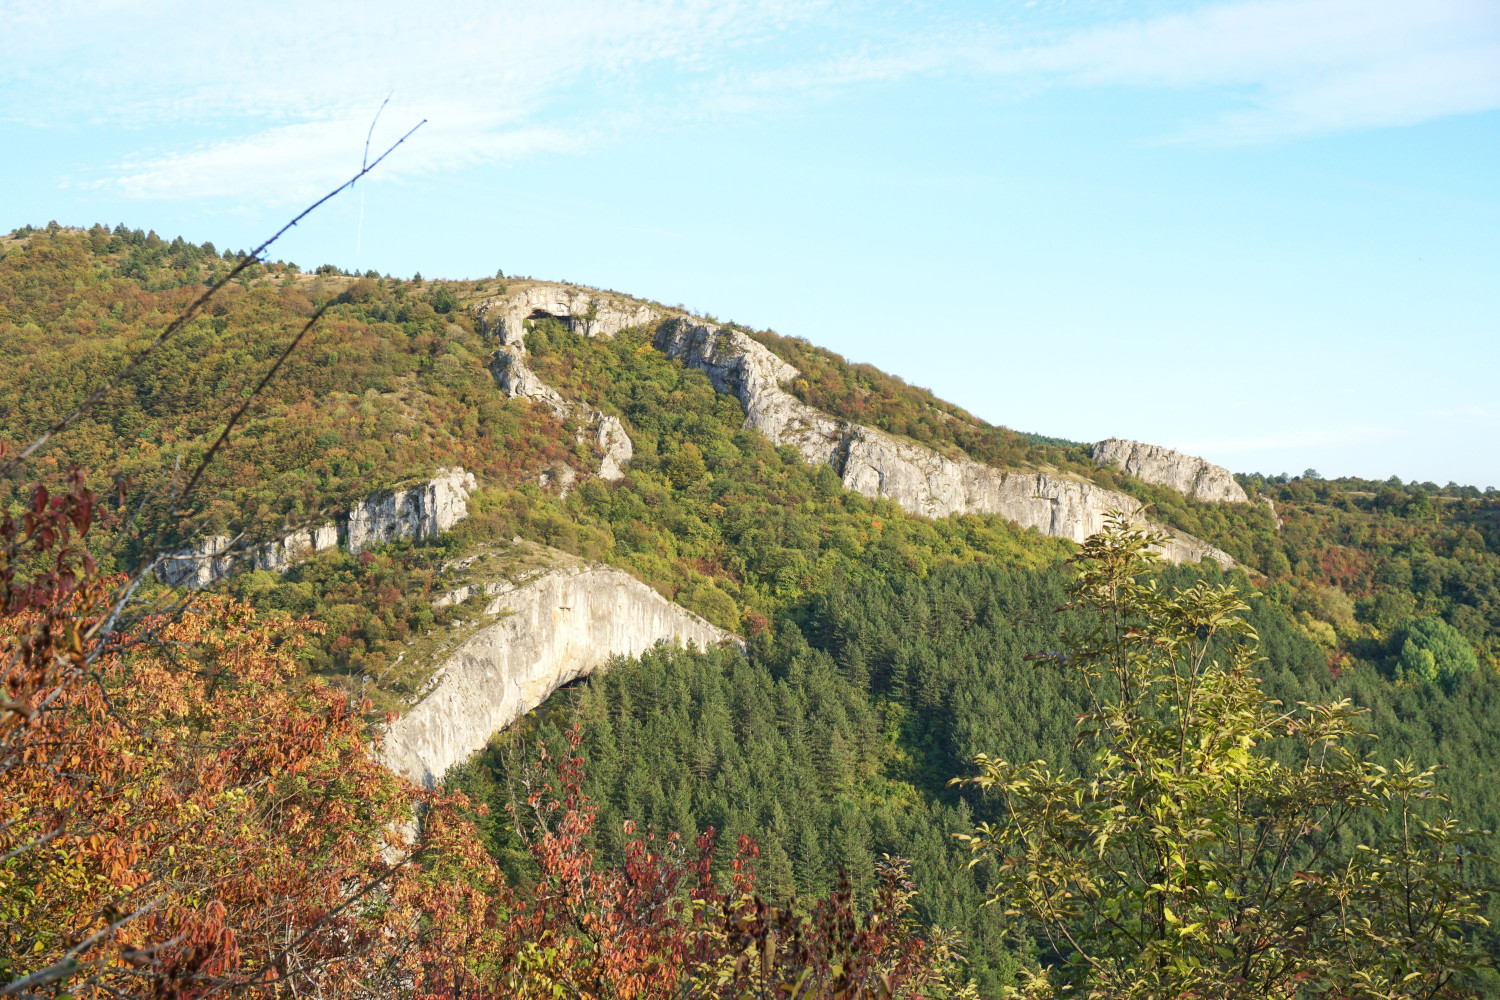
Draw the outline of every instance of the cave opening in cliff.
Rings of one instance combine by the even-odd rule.
[[[534,308],[525,319],[525,327],[527,331],[549,330],[559,332],[576,332],[574,317],[567,315],[559,315],[542,308]]]

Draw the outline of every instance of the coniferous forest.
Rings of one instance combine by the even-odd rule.
[[[1241,474],[1249,504],[1208,504],[1094,464],[1084,444],[990,425],[894,376],[769,331],[746,331],[803,375],[785,388],[806,404],[956,457],[1071,476],[1136,497],[1155,521],[1217,545],[1239,564],[1159,565],[1124,526],[1081,547],[985,514],[929,519],[845,488],[838,474],[748,429],[740,400],[654,347],[648,327],[591,338],[555,316],[527,321],[529,365],[565,398],[622,421],[634,449],[623,479],[596,478],[601,451],[573,416],[498,389],[495,332],[474,307],[530,280],[438,281],[300,268],[127,228],[50,226],[0,237],[0,432],[5,708],[0,750],[0,978],[8,995],[671,996],[1500,996],[1493,861],[1500,789],[1500,494],[1470,486]],[[563,559],[614,566],[745,644],[648,650],[566,685],[428,790],[409,786],[377,764],[381,728],[430,691],[447,641],[483,618],[484,599],[448,600],[454,564],[493,555],[511,581]],[[197,593],[172,588],[141,569],[158,554],[221,533],[246,550],[457,465],[476,475],[467,518],[440,537],[321,552],[280,572],[247,566]],[[212,302],[36,455],[19,451],[147,348],[170,321],[215,284]],[[262,390],[254,387],[315,313],[319,319]],[[1269,856],[1246,850],[1245,834],[1282,845]],[[1112,876],[1084,865],[1120,851]],[[1142,850],[1161,858],[1127,879]]]

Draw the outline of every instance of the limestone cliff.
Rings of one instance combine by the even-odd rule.
[[[662,324],[655,339],[659,350],[705,372],[718,390],[735,394],[747,408],[746,425],[758,429],[777,445],[794,445],[808,461],[833,465],[847,488],[872,497],[888,497],[910,512],[935,518],[964,513],[995,514],[1048,535],[1080,542],[1100,529],[1109,510],[1137,513],[1142,505],[1131,497],[1078,478],[1053,473],[998,469],[978,462],[954,459],[869,427],[837,420],[806,405],[780,387],[799,372],[744,333],[688,319],[674,319]],[[1234,564],[1230,555],[1189,536],[1174,532],[1162,555],[1175,563],[1210,558],[1227,567]]]
[[[746,426],[756,428],[777,445],[794,445],[809,463],[837,465],[850,426],[803,403],[782,388],[782,384],[800,375],[797,369],[742,332],[680,316],[660,325],[655,338],[655,346],[671,357],[706,373],[716,390],[737,396],[746,409]]]
[[[348,515],[347,548],[356,554],[369,546],[405,539],[419,540],[437,537],[468,516],[466,498],[476,487],[474,476],[460,468],[438,469],[437,477],[419,486],[376,496],[358,502]]]
[[[482,748],[491,736],[540,704],[558,688],[603,666],[614,656],[637,656],[658,642],[712,647],[735,638],[673,603],[625,573],[601,566],[563,565],[494,598],[485,613],[503,616],[470,636],[440,665],[431,693],[391,727],[385,738],[383,759],[394,771],[431,788],[453,764]]]
[[[1131,440],[1113,438],[1094,443],[1090,455],[1099,466],[1112,466],[1145,482],[1168,487],[1188,497],[1207,501],[1248,502],[1247,495],[1228,470],[1198,457],[1184,454],[1159,446]]]
[[[181,550],[162,556],[155,568],[157,579],[170,586],[201,589],[230,574],[238,562],[239,554],[233,551],[234,538],[223,535],[212,535],[200,539]]]
[[[261,546],[253,552],[254,568],[280,573],[317,552],[337,546],[339,538],[339,529],[337,524],[330,522],[316,528],[292,532],[283,538]]]
[[[222,535],[207,536],[180,550],[162,557],[155,570],[158,579],[169,585],[201,590],[246,565],[274,572],[285,572],[291,565],[342,542],[354,553],[372,545],[403,539],[418,540],[436,537],[467,517],[467,496],[477,487],[473,475],[460,468],[442,468],[433,479],[414,487],[377,495],[358,501],[343,523],[330,522],[314,528],[295,531],[246,552],[234,550],[235,539]]]
[[[550,282],[515,283],[506,293],[479,303],[474,310],[483,327],[506,346],[524,346],[525,321],[532,319],[554,318],[562,321],[572,330],[587,336],[612,336],[625,328],[648,325],[660,319],[666,313],[660,307],[615,293]]]
[[[541,400],[560,416],[586,414],[604,444],[603,416],[566,400],[536,377],[525,361],[524,324],[527,318],[554,316],[591,335],[607,336],[641,322],[658,322],[654,345],[668,355],[704,372],[718,391],[735,395],[745,407],[747,424],[776,444],[794,446],[809,463],[832,465],[848,488],[873,497],[888,497],[909,511],[937,519],[955,513],[996,514],[1046,534],[1079,541],[1100,529],[1109,510],[1137,513],[1141,503],[1124,494],[1103,488],[1081,478],[1053,473],[1000,469],[970,460],[956,459],[865,426],[839,420],[801,402],[781,386],[800,375],[796,368],[744,333],[641,303],[625,304],[615,297],[603,313],[591,293],[565,286],[537,284],[480,308],[503,342],[492,367],[498,382],[511,395]],[[1174,562],[1212,558],[1227,567],[1234,562],[1225,552],[1177,532],[1162,553]],[[601,473],[615,475],[630,456],[614,461],[607,450]],[[617,438],[629,447],[622,426]]]
[[[528,319],[556,318],[566,323],[569,328],[586,336],[612,336],[627,327],[650,324],[663,314],[659,308],[620,296],[549,283],[536,283],[480,303],[474,310],[481,323],[500,343],[490,367],[499,386],[510,396],[535,400],[546,404],[560,420],[572,416],[584,426],[578,431],[580,440],[591,438],[604,454],[597,475],[606,480],[620,479],[633,455],[633,447],[622,423],[615,417],[602,414],[581,403],[570,402],[544,383],[525,361],[525,324]]]

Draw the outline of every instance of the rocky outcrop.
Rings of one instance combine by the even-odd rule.
[[[1158,529],[1168,535],[1168,541],[1157,550],[1167,561],[1175,563],[1193,563],[1210,558],[1226,570],[1238,565],[1232,556],[1201,540],[1178,529],[1169,527]]]
[[[466,499],[476,487],[474,476],[460,468],[440,469],[433,479],[419,486],[365,499],[356,504],[348,517],[347,546],[350,552],[357,553],[373,545],[399,540],[419,540],[437,537],[467,517]]]
[[[587,336],[611,336],[628,327],[648,325],[659,320],[665,313],[661,308],[623,295],[550,282],[535,282],[479,303],[474,310],[483,327],[505,346],[524,346],[526,320],[554,318],[564,322],[572,330]]]
[[[544,383],[526,363],[524,349],[520,344],[504,345],[497,351],[490,365],[490,369],[498,385],[511,398],[523,398],[543,403],[560,419],[565,419],[574,411],[574,405]]]
[[[575,418],[582,426],[579,431],[580,440],[591,438],[604,454],[597,475],[606,480],[620,479],[633,456],[633,447],[621,421],[582,404],[570,402],[540,379],[525,360],[525,321],[550,317],[565,321],[569,328],[586,336],[611,336],[626,328],[651,324],[662,316],[660,308],[620,296],[551,283],[539,283],[482,303],[474,309],[482,324],[500,343],[490,367],[498,385],[512,398],[526,398],[545,404],[560,419]]]
[[[734,395],[746,409],[746,426],[756,429],[778,446],[791,445],[810,463],[832,465],[848,488],[872,497],[888,497],[908,511],[935,518],[957,513],[996,514],[1046,534],[1080,541],[1100,529],[1109,510],[1137,513],[1142,505],[1129,496],[1074,477],[1052,473],[997,469],[981,463],[950,457],[868,427],[836,419],[798,400],[782,386],[799,375],[798,370],[743,332],[681,315],[659,322],[654,343],[663,353],[705,373],[718,391]],[[602,448],[606,440],[605,416],[566,400],[536,377],[524,360],[524,320],[534,314],[556,316],[574,322],[588,294],[565,286],[546,285],[529,287],[523,295],[492,307],[503,342],[493,367],[498,383],[511,395],[540,400],[561,417],[585,415]],[[1185,535],[1168,541],[1162,554],[1173,561],[1195,561],[1206,556],[1230,567],[1234,560],[1218,549]],[[644,303],[629,308],[616,305],[606,322],[596,322],[586,332],[603,336],[665,314]],[[613,460],[607,447],[600,475],[621,476],[630,453]],[[616,440],[630,446],[622,426]]]
[[[735,395],[746,408],[746,426],[755,428],[776,444],[795,446],[809,463],[838,465],[842,446],[850,426],[801,402],[780,386],[799,375],[798,370],[740,331],[686,318],[674,318],[659,326],[654,345],[669,356],[705,373],[718,391]]]
[[[1188,497],[1206,501],[1248,502],[1247,495],[1228,470],[1198,457],[1185,454],[1159,446],[1131,440],[1112,438],[1095,443],[1090,451],[1093,459],[1099,466],[1112,466],[1144,482],[1168,487]]]
[[[295,531],[246,552],[233,550],[235,539],[222,535],[208,536],[179,551],[162,557],[155,570],[158,580],[168,585],[200,590],[246,566],[279,573],[318,552],[338,545],[342,539],[352,553],[370,546],[400,539],[420,540],[439,536],[467,517],[467,496],[477,487],[473,475],[460,468],[442,468],[432,480],[412,488],[380,494],[358,502],[343,524],[329,522],[314,528]]]
[[[594,427],[596,443],[604,454],[597,474],[602,480],[617,480],[623,478],[625,474],[624,469],[633,457],[633,446],[622,422],[617,417],[600,415]]]
[[[593,440],[603,454],[597,475],[604,480],[616,480],[624,477],[624,469],[633,457],[633,446],[623,424],[617,417],[606,415],[583,404],[570,402],[540,379],[525,361],[524,349],[518,345],[507,345],[498,349],[490,367],[498,385],[512,398],[524,398],[544,403],[561,421],[572,417],[581,424],[577,434],[579,441]]]
[[[234,539],[224,535],[212,535],[198,540],[186,548],[162,557],[155,568],[156,577],[168,586],[201,589],[230,574],[237,564],[240,554],[232,551]]]
[[[922,447],[860,425],[850,425],[841,474],[846,487],[869,496],[887,496],[909,511],[935,518],[956,514],[994,514],[1052,537],[1063,537],[1079,543],[1102,528],[1111,510],[1137,516],[1142,506],[1136,499],[1087,481],[1050,473],[999,469],[981,463],[951,459]],[[1208,557],[1228,569],[1235,561],[1226,553],[1187,534],[1171,529],[1159,553],[1173,563],[1196,562]]]
[[[570,565],[556,568],[495,599],[485,611],[504,616],[470,636],[441,664],[430,694],[388,729],[382,757],[391,769],[419,784],[432,787],[452,765],[483,747],[491,736],[540,704],[558,688],[601,667],[614,656],[637,656],[659,642],[710,648],[736,638],[673,603],[625,573],[600,566]]]
[[[800,373],[745,333],[681,317],[662,324],[656,335],[655,346],[691,367],[704,371],[719,391],[735,394],[746,407],[746,426],[756,428],[775,444],[795,446],[808,462],[831,464],[848,488],[872,497],[888,497],[910,512],[934,518],[966,513],[998,515],[1045,534],[1080,542],[1100,529],[1112,509],[1135,515],[1142,506],[1135,499],[1081,479],[1050,473],[998,469],[978,462],[950,458],[935,451],[858,424],[837,420],[804,404],[780,386]],[[1187,535],[1174,535],[1163,548],[1162,555],[1175,563],[1211,558],[1228,568],[1235,561],[1227,554]]]
[[[339,532],[337,524],[330,522],[317,528],[293,532],[281,539],[263,545],[254,550],[252,555],[255,568],[279,573],[284,572],[294,564],[310,557],[317,552],[334,547],[338,544]]]

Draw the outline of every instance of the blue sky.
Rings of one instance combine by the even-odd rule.
[[[318,213],[275,249],[276,258],[434,277],[519,273],[619,289],[812,341],[904,376],[998,424],[1081,440],[1123,435],[1188,449],[1239,471],[1345,474],[1500,486],[1500,13],[1496,0],[1230,0],[1215,2],[846,3],[679,0],[555,0],[546,4],[262,3],[238,10],[195,2],[0,2],[0,231],[26,223],[126,224],[246,248],[358,166],[371,116],[389,92],[376,146],[425,117],[429,122],[364,185]]]

